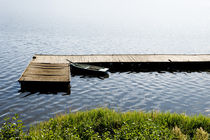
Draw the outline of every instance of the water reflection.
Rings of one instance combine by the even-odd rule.
[[[71,93],[71,88],[70,83],[53,83],[53,82],[51,83],[47,82],[49,83],[37,82],[21,82],[20,85],[21,85],[21,89],[18,91],[21,93],[28,92],[30,93],[26,95],[26,97],[32,94],[34,94],[38,92],[40,93],[38,94],[57,94],[61,92],[62,92],[66,93],[62,95],[70,95]]]
[[[70,92],[66,92],[68,91],[64,92],[52,91],[48,92],[50,91],[46,92],[42,92],[44,91],[39,92],[31,91],[21,91],[20,89],[19,93],[24,94],[22,97],[22,98],[26,98],[27,97],[35,94],[39,95],[48,94],[55,95],[59,95],[57,94],[64,96],[70,95],[71,93],[71,89],[69,89]]]
[[[119,62],[115,62],[111,63],[94,63],[94,65],[105,67],[109,68],[109,70],[111,73],[120,72],[138,72],[136,73],[143,72],[156,72],[160,73],[165,72],[172,72],[170,73],[177,72],[205,72],[210,71],[210,62],[169,62],[171,63],[167,62],[125,62],[117,63]]]
[[[71,87],[70,83],[57,83],[37,82],[20,82],[21,88],[19,91],[19,93],[28,93],[23,97],[26,97],[37,93],[40,94],[52,94],[57,95],[55,94],[65,93],[61,95],[70,95],[71,93]],[[101,80],[103,80],[107,78],[109,78],[109,74],[107,73],[104,75],[89,75],[79,74],[81,75],[76,74],[72,74],[72,77],[79,76],[79,77],[84,79],[91,78],[97,78]]]
[[[97,78],[103,80],[107,78],[109,78],[109,73],[107,73],[103,75],[95,75],[91,74],[93,75],[85,74],[72,74],[72,77],[77,76],[79,76],[81,78]]]
[[[136,74],[144,72],[149,73],[157,72],[158,74],[167,73],[171,73],[175,74],[178,72],[184,72],[188,73],[195,72],[199,73],[200,72],[205,72],[209,75],[209,62],[205,62],[207,63],[96,63],[93,65],[100,66],[101,66],[109,68],[109,72],[97,74],[92,72],[90,73],[81,72],[71,69],[71,74],[72,78],[77,77],[81,78],[82,79],[92,79],[96,78],[102,80],[108,79],[110,74],[121,73],[132,74]],[[61,95],[70,95],[71,93],[71,87],[70,83],[65,83],[53,82],[49,83],[37,82],[20,82],[21,88],[19,91],[20,93],[30,92],[23,97],[25,97],[29,96],[38,92],[40,94],[60,94],[60,92],[66,93]]]

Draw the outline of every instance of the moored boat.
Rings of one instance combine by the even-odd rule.
[[[67,59],[67,61],[69,61],[71,67],[71,71],[73,74],[77,74],[92,75],[106,75],[108,74],[108,70],[110,69],[102,67],[86,64],[82,64],[71,62],[71,61]]]

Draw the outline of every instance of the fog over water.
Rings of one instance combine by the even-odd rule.
[[[69,0],[21,0],[17,1],[9,0],[1,0],[0,9],[0,22],[6,26],[14,27],[16,29],[20,28],[20,30],[33,30],[34,28],[42,30],[51,28],[53,30],[57,32],[66,32],[70,28],[78,31],[82,34],[86,31],[86,35],[93,34],[98,34],[97,37],[111,35],[118,36],[123,36],[124,40],[131,40],[134,38],[138,38],[128,42],[122,42],[123,46],[131,48],[133,50],[128,52],[126,51],[122,53],[133,53],[139,50],[140,47],[143,48],[142,53],[210,53],[210,15],[210,1],[206,0],[128,0]],[[113,47],[114,46],[102,46],[108,48]],[[137,45],[132,46],[132,43]],[[112,53],[119,53],[117,52],[109,52]],[[114,47],[120,47],[118,45]]]

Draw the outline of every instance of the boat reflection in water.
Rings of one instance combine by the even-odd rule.
[[[75,75],[82,75],[84,77],[96,77],[104,79],[104,78],[108,78],[109,76],[108,72],[109,68],[101,67],[93,65],[85,64],[76,63],[72,62],[69,60],[67,58],[67,61],[69,61],[71,70],[71,74],[74,76]]]
[[[108,73],[103,75],[98,75],[88,74],[74,73],[75,72],[71,73],[72,78],[73,77],[76,76],[80,76],[80,78],[98,78],[102,80],[107,79],[105,78],[109,78],[109,74]]]

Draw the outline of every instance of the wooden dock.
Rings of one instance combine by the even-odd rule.
[[[64,64],[60,63],[61,64],[47,63],[37,63],[31,62],[28,66],[19,80],[20,81],[33,81],[47,82],[45,81],[54,82],[69,82],[70,80],[70,69],[68,64]]]
[[[64,91],[69,93],[70,95],[68,88],[70,87],[69,82],[70,84],[70,69],[69,64],[65,63],[66,64],[58,63],[34,63],[32,60],[21,76],[19,80],[19,81],[21,84],[21,90],[24,91],[35,91],[33,92],[40,91],[50,90],[53,91]]]
[[[210,62],[210,54],[193,55],[178,55],[174,54],[169,55],[165,54],[160,55],[152,54],[153,55],[147,54],[114,54],[112,55],[35,55],[34,58],[36,58],[32,60],[32,62],[41,63],[69,63],[65,60],[68,59],[72,61],[72,62],[81,63],[116,63],[123,62],[136,63],[149,62],[147,63],[156,62],[161,62],[159,63],[168,62]]]
[[[174,71],[178,70],[195,71],[210,70],[210,54],[192,55],[158,55],[152,54],[154,55],[144,54],[114,54],[112,55],[34,55],[32,60],[26,69],[21,76],[19,80],[23,89],[24,89],[30,85],[34,86],[34,89],[40,88],[43,84],[45,88],[47,84],[52,88],[64,89],[60,87],[68,88],[70,87],[69,82],[70,84],[70,69],[68,61],[65,60],[68,59],[73,62],[80,63],[89,63],[102,66],[109,67],[111,71]]]

